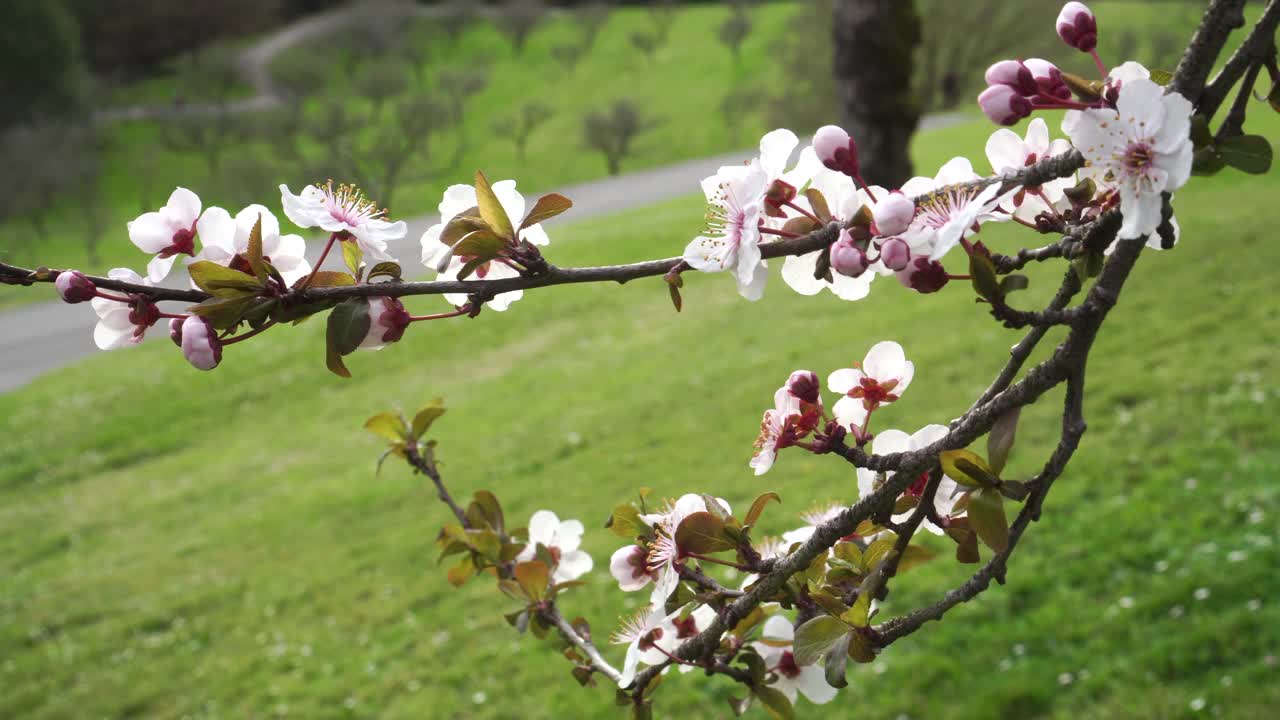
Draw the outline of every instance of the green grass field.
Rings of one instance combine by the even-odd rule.
[[[878,339],[898,339],[918,366],[913,389],[877,420],[907,430],[956,417],[987,382],[1015,337],[983,316],[961,284],[924,298],[881,279],[866,302],[799,297],[781,282],[775,271],[764,301],[741,301],[727,276],[688,276],[683,314],[674,314],[661,281],[532,291],[507,313],[415,326],[397,347],[352,358],[355,380],[342,381],[324,371],[322,323],[314,322],[230,349],[218,371],[194,373],[167,341],[95,357],[0,398],[0,574],[0,717],[593,717],[613,714],[611,689],[580,690],[552,647],[512,632],[501,617],[511,603],[484,581],[453,591],[435,561],[433,538],[448,514],[421,480],[391,463],[375,478],[378,441],[359,428],[367,415],[444,396],[451,410],[434,428],[445,478],[457,496],[490,488],[519,522],[541,507],[584,520],[597,570],[565,601],[566,613],[586,615],[601,638],[643,597],[619,593],[604,567],[618,540],[601,527],[609,509],[645,485],[664,495],[696,490],[715,493],[741,509],[760,492],[778,491],[784,504],[765,513],[764,529],[780,533],[813,501],[856,498],[854,474],[834,459],[786,453],[768,476],[755,479],[746,466],[760,413],[788,372],[801,366],[824,374],[862,356]],[[857,669],[833,708],[839,715],[866,718],[1176,718],[1198,714],[1255,719],[1279,702],[1280,606],[1276,602],[1280,392],[1276,388],[1280,323],[1273,300],[1275,178],[1227,173],[1178,193],[1183,242],[1175,251],[1145,255],[1098,341],[1089,373],[1088,435],[1011,567],[1009,581]],[[614,217],[551,226],[550,260],[567,266],[622,262],[678,253],[701,220],[701,202],[692,198]],[[727,717],[731,683],[683,675],[662,685],[659,717]],[[1056,395],[1024,413],[1010,474],[1034,473],[1056,435]],[[971,570],[941,559],[898,580],[883,617],[928,601]],[[926,171],[965,148],[978,166],[989,125],[975,123],[918,137],[915,154]],[[1023,303],[1043,300],[1061,271],[1039,267]],[[1280,123],[1259,104],[1253,130],[1276,138]],[[998,249],[1026,239],[1004,226],[983,236]],[[411,309],[444,308],[442,301],[421,297]]]

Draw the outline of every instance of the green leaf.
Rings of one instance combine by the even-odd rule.
[[[969,267],[972,285],[979,296],[993,302],[997,301],[1003,298],[1001,287],[994,264],[990,257],[983,253],[975,251],[969,255]]]
[[[1190,137],[1196,150],[1213,145],[1213,137],[1208,118],[1202,114],[1197,114],[1192,116],[1190,123]]]
[[[905,549],[899,561],[897,572],[904,573],[912,569],[928,562],[936,557],[937,552],[931,548],[917,544],[915,545],[908,545]]]
[[[473,502],[480,510],[484,520],[489,526],[499,533],[505,533],[505,525],[504,514],[498,499],[490,491],[480,490],[474,493]]]
[[[1199,176],[1213,176],[1225,168],[1227,164],[1214,146],[1206,146],[1195,151],[1193,155],[1192,174]]]
[[[407,436],[407,429],[402,418],[398,415],[388,412],[383,412],[369,418],[364,424],[365,429],[392,442],[403,442]]]
[[[1164,70],[1154,69],[1151,70],[1149,79],[1156,84],[1163,86],[1167,86],[1171,81],[1173,76],[1171,72]]]
[[[1026,275],[1018,274],[1011,274],[1004,277],[1000,280],[1000,289],[1002,296],[1007,296],[1009,293],[1020,290],[1025,290],[1029,285],[1029,280]]]
[[[515,234],[510,219],[493,190],[487,178],[482,171],[477,170],[475,177],[475,187],[477,198],[477,205],[480,215],[495,235],[505,240],[514,240]]]
[[[314,275],[309,287],[336,287],[355,286],[357,280],[351,275],[345,272],[337,271],[317,271]],[[296,285],[304,282],[306,278],[301,278]]]
[[[971,524],[977,534],[978,538],[995,552],[1002,552],[1007,549],[1009,533],[1007,517],[1004,512],[1003,497],[996,488],[982,488],[973,492],[966,510]]]
[[[471,529],[466,531],[471,547],[488,561],[495,564],[499,561],[501,553],[501,542],[495,531],[488,529]]]
[[[235,296],[215,297],[207,299],[187,309],[192,313],[208,320],[215,329],[222,330],[228,329],[236,326],[247,311],[258,299],[257,295],[247,294],[242,294]]]
[[[402,279],[402,268],[397,262],[384,261],[376,264],[370,269],[367,275],[367,280],[371,280],[376,277],[387,277],[393,280],[398,281]]]
[[[459,271],[456,277],[457,280],[465,280],[469,277],[479,268],[486,263],[491,262],[491,258],[480,257],[476,257],[467,261]]]
[[[210,261],[198,261],[187,267],[193,282],[202,290],[212,295],[222,297],[236,297],[249,293],[256,293],[263,290],[263,285],[253,276]]]
[[[614,534],[625,539],[631,539],[648,533],[648,527],[643,521],[637,508],[628,502],[615,507],[606,526]]]
[[[243,316],[243,320],[249,323],[252,328],[256,330],[265,325],[271,314],[280,303],[279,298],[265,298],[257,297],[251,305],[245,312]]]
[[[850,643],[848,649],[848,656],[856,662],[865,664],[874,661],[876,655],[869,639],[860,632],[850,633]]]
[[[250,233],[247,248],[247,260],[260,284],[265,285],[269,274],[263,257],[262,238],[262,216],[260,212],[258,218]]]
[[[556,193],[541,196],[521,223],[520,230],[524,229],[552,218],[570,209],[573,204],[569,198]]]
[[[437,398],[429,404],[420,409],[414,416],[412,424],[412,432],[414,437],[421,439],[435,421],[445,413],[446,409],[442,398]]]
[[[1254,135],[1243,135],[1225,138],[1218,143],[1218,150],[1224,162],[1228,165],[1249,174],[1263,174],[1269,171],[1272,163],[1273,151],[1271,143],[1264,136]]]
[[[734,545],[724,532],[724,522],[713,514],[704,511],[694,513],[686,517],[676,529],[675,540],[681,551],[702,554],[713,553],[733,549]]]
[[[751,690],[761,705],[774,720],[794,720],[794,710],[792,704],[783,692],[768,686],[755,686]]]
[[[886,532],[882,534],[864,550],[861,564],[864,572],[870,573],[893,552],[897,539],[893,533]]]
[[[490,260],[498,256],[506,246],[506,242],[492,231],[488,229],[484,229],[473,232],[462,239],[454,246],[454,256],[474,257],[485,261]]]
[[[735,717],[742,717],[750,707],[753,697],[751,694],[743,698],[739,698],[735,696],[728,696],[727,701]]]
[[[805,622],[795,630],[793,649],[795,660],[801,666],[814,664],[843,637],[851,630],[848,625],[838,618],[827,615],[820,615]]]
[[[466,556],[461,559],[458,564],[448,570],[447,575],[448,582],[455,587],[461,587],[476,571],[476,567],[470,556]]]
[[[353,240],[340,241],[344,263],[354,277],[359,277],[361,274],[361,268],[363,261],[363,254],[358,243]]]
[[[782,229],[783,232],[799,235],[806,235],[820,228],[822,226],[806,216],[796,216],[786,221]]]
[[[350,299],[342,302],[335,306],[329,315],[326,336],[326,363],[329,370],[342,377],[351,377],[350,372],[342,361],[342,356],[353,352],[367,334],[371,323],[367,301],[360,299]]]
[[[780,497],[775,493],[769,492],[757,496],[750,507],[745,517],[744,522],[744,526],[754,526],[764,510],[769,501],[773,501],[781,504]]]
[[[845,632],[829,649],[826,655],[824,666],[824,675],[828,684],[836,688],[845,688],[848,684],[846,675],[847,670],[849,646],[853,632]]]
[[[448,246],[453,246],[457,241],[474,232],[482,230],[491,230],[480,215],[478,207],[473,207],[453,217],[443,228],[439,239],[442,244]]]
[[[866,592],[862,592],[856,599],[853,605],[841,615],[841,620],[848,625],[855,627],[866,627],[869,622],[871,595]]]
[[[993,486],[999,483],[998,478],[986,460],[977,454],[965,449],[945,451],[940,454],[940,461],[945,474],[959,484],[971,487]]]
[[[1275,112],[1280,112],[1280,83],[1275,83],[1267,97],[1267,100]]]
[[[513,571],[516,580],[532,600],[539,601],[547,594],[550,573],[548,566],[537,559],[516,564]]]
[[[1014,446],[1017,426],[1021,409],[1016,407],[998,418],[993,424],[988,434],[987,443],[989,463],[992,474],[997,476],[1003,471],[1011,450]]]
[[[1092,102],[1100,99],[1102,87],[1100,82],[1090,81],[1080,76],[1066,72],[1062,72],[1061,75],[1064,82],[1075,95],[1085,102]]]

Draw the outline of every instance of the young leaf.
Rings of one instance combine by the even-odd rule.
[[[215,297],[207,299],[196,305],[187,309],[192,313],[201,316],[210,322],[215,329],[221,330],[231,328],[238,324],[244,314],[257,301],[257,296],[250,294],[242,294],[235,296]]]
[[[569,198],[556,193],[541,196],[523,220],[519,229],[522,230],[554,217],[570,209],[573,204]]]
[[[254,276],[208,261],[198,261],[187,267],[192,280],[201,290],[219,297],[236,297],[248,293],[257,293],[263,289],[263,285]]]
[[[899,561],[897,572],[901,574],[906,572],[911,569],[926,563],[933,559],[937,555],[936,551],[931,548],[921,545],[913,544],[906,547]]]
[[[474,493],[474,504],[479,507],[486,523],[499,533],[505,533],[505,524],[504,515],[500,504],[496,497],[490,491],[480,490]]]
[[[781,504],[780,497],[775,493],[769,492],[760,495],[754,500],[749,510],[744,519],[744,526],[754,526],[770,500]]]
[[[825,196],[817,188],[807,188],[804,193],[810,204],[814,215],[824,223],[828,223],[833,219]]]
[[[606,526],[616,535],[625,539],[632,539],[647,532],[647,525],[641,520],[639,510],[629,502],[615,507]]]
[[[376,264],[370,269],[367,275],[367,279],[371,281],[374,277],[387,277],[394,281],[398,281],[402,279],[402,267],[397,263],[388,261],[384,261]]]
[[[550,574],[548,566],[541,561],[533,560],[516,564],[513,571],[516,580],[529,597],[535,601],[539,601],[546,595]]]
[[[262,216],[260,212],[258,218],[250,233],[247,248],[247,260],[259,283],[265,285],[269,274],[263,257],[262,238]]]
[[[442,416],[446,411],[441,398],[437,398],[429,404],[420,409],[415,415],[412,424],[412,431],[414,436],[420,439],[429,429],[435,420]]]
[[[802,666],[813,664],[849,632],[850,628],[840,619],[827,615],[820,615],[807,621],[796,629],[793,644],[793,651],[796,663]]]
[[[363,254],[358,243],[351,241],[341,241],[343,259],[346,266],[350,271],[353,276],[358,277],[361,275],[361,268],[363,261]]]
[[[682,551],[703,554],[718,552],[733,549],[735,545],[724,535],[724,522],[709,512],[696,512],[686,517],[677,528],[675,535],[676,544]]]
[[[477,205],[480,215],[495,235],[505,240],[513,240],[515,235],[510,219],[493,190],[487,178],[482,171],[477,170],[475,178],[475,187],[477,198]]]
[[[455,587],[461,587],[471,576],[475,574],[476,568],[470,556],[466,556],[461,559],[458,564],[448,570],[447,575],[448,582]]]
[[[1206,116],[1202,114],[1197,114],[1192,116],[1190,123],[1190,137],[1196,149],[1204,148],[1213,144],[1213,137],[1209,122]]]
[[[970,523],[983,543],[996,552],[1003,552],[1008,546],[1009,528],[1003,505],[1003,496],[996,488],[982,488],[972,492],[967,510]]]
[[[1224,162],[1230,166],[1250,174],[1263,174],[1269,171],[1272,161],[1273,151],[1270,141],[1260,135],[1244,135],[1225,138],[1218,143],[1218,150]]]
[[[398,415],[388,412],[383,412],[369,418],[364,425],[365,429],[392,442],[401,442],[406,439],[407,429],[402,418]]]
[[[316,271],[310,283],[310,287],[330,287],[351,286],[356,284],[356,279],[351,275],[345,272],[337,271]],[[299,285],[305,281],[305,277],[299,279],[294,285]]]
[[[752,691],[762,706],[774,720],[794,720],[795,716],[793,706],[785,694],[773,687],[763,686],[752,686]]]
[[[353,352],[367,334],[371,323],[367,301],[360,299],[350,299],[342,302],[335,306],[329,315],[326,334],[326,365],[330,371],[342,377],[351,377],[350,372],[342,361],[342,356]]]
[[[1000,282],[997,276],[994,264],[990,257],[980,252],[974,252],[969,255],[971,282],[978,295],[990,301],[994,302],[1003,298]]]
[[[831,646],[826,655],[824,666],[825,679],[830,686],[837,688],[845,688],[848,683],[846,675],[847,670],[849,647],[853,633],[847,632]]]
[[[1167,86],[1172,79],[1172,73],[1166,70],[1154,69],[1151,70],[1149,79],[1158,85]]]
[[[1010,274],[1000,279],[1000,290],[1002,295],[1007,295],[1012,292],[1020,290],[1025,290],[1029,285],[1029,280],[1026,275],[1018,274]]]
[[[482,229],[469,234],[455,244],[453,249],[455,256],[482,258],[485,260],[489,260],[497,256],[506,246],[505,241],[489,229]]]
[[[459,271],[457,275],[457,280],[464,280],[468,278],[482,266],[492,260],[490,258],[480,257],[474,257],[467,261]]]
[[[442,245],[451,246],[467,235],[477,231],[491,229],[480,216],[478,208],[473,207],[455,216],[444,227],[439,238]]]
[[[1193,155],[1192,174],[1199,176],[1211,176],[1216,174],[1226,167],[1227,163],[1214,146],[1207,146],[1195,150]]]
[[[960,449],[940,452],[940,460],[944,473],[958,484],[973,487],[995,486],[1000,481],[986,460],[969,450]]]
[[[988,434],[988,456],[991,470],[993,474],[998,476],[1003,470],[1010,452],[1014,444],[1020,409],[1015,407],[997,419]]]

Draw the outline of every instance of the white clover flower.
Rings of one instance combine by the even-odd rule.
[[[451,249],[440,242],[441,233],[452,219],[479,204],[473,185],[456,184],[447,188],[438,207],[441,217],[441,222],[428,228],[421,238],[423,264],[437,272],[437,278],[441,280],[456,280],[459,273],[471,258],[453,255]],[[491,186],[513,227],[518,227],[524,217],[525,199],[516,189],[516,180],[497,181]],[[492,280],[519,277],[518,270],[498,260],[492,260],[479,266],[470,277],[479,280]],[[499,294],[484,304],[492,310],[504,311],[523,296],[523,290],[515,290]],[[546,246],[551,241],[540,224],[534,224],[520,231],[520,237],[535,245]],[[442,297],[453,306],[460,306],[467,302],[467,294],[447,293]],[[438,269],[447,256],[449,261],[443,270]]]
[[[529,542],[516,558],[517,562],[533,560],[536,556],[536,546],[540,544],[547,548],[555,562],[552,582],[557,583],[575,580],[590,571],[594,564],[589,554],[579,549],[584,528],[583,524],[577,519],[561,521],[554,512],[547,510],[539,510],[533,514],[528,524]]]
[[[291,286],[311,272],[310,263],[305,259],[306,245],[304,239],[295,234],[281,236],[278,219],[264,205],[252,204],[243,209],[232,219],[227,211],[218,207],[209,207],[197,223],[202,249],[194,260],[204,260],[252,274],[247,258],[249,238],[256,223],[261,219],[261,237],[263,258],[279,271],[286,284]]]
[[[385,219],[386,211],[367,198],[355,186],[344,184],[335,187],[331,183],[306,186],[300,194],[294,195],[285,184],[279,186],[284,214],[299,228],[317,228],[332,233],[345,233],[355,240],[366,258],[381,261],[396,261],[387,252],[388,243],[404,237],[408,226],[402,221],[390,222]]]
[[[1163,193],[1178,190],[1190,176],[1193,154],[1190,132],[1191,102],[1177,93],[1166,94],[1161,86],[1146,78],[1132,77],[1120,85],[1115,109],[1099,108],[1068,112],[1063,121],[1063,130],[1086,159],[1090,176],[1099,177],[1118,188],[1123,222],[1117,237],[1123,239],[1154,235],[1162,220]]]
[[[931,423],[909,436],[904,431],[889,429],[877,433],[872,443],[872,452],[877,455],[914,451],[919,450],[945,437],[949,432],[946,426]],[[944,474],[934,497],[934,507],[939,518],[946,518],[952,516],[959,484]],[[858,468],[857,472],[860,497],[865,498],[879,488],[882,483],[880,473],[866,468]],[[928,479],[928,472],[922,474],[902,493],[906,496],[920,497],[924,492]],[[925,529],[936,535],[941,535],[945,531],[926,517],[922,524]],[[911,510],[892,517],[895,522],[902,523],[910,517]],[[888,472],[883,474],[885,482],[895,474]]]
[[[194,240],[202,205],[199,197],[194,192],[178,186],[171,194],[165,207],[153,212],[145,213],[126,225],[131,242],[140,249],[156,256],[148,263],[147,276],[152,283],[158,283],[168,275],[178,255],[194,255]]]
[[[773,615],[765,623],[762,634],[766,642],[751,643],[775,678],[770,685],[784,694],[793,704],[800,693],[810,701],[816,704],[823,704],[832,701],[838,690],[827,683],[824,670],[819,664],[800,666],[796,663],[792,647],[794,628],[790,620],[781,615]]]
[[[876,408],[897,400],[910,384],[914,375],[914,364],[906,359],[902,347],[894,341],[882,341],[872,347],[859,368],[849,368],[833,371],[828,378],[828,390],[844,396],[832,407],[838,423],[851,429],[861,428],[870,412]]]

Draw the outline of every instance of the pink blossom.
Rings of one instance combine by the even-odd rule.
[[[399,341],[403,336],[405,330],[411,322],[410,316],[399,299],[391,297],[373,297],[368,299],[370,320],[370,327],[364,340],[360,344],[358,348],[368,350],[380,350],[387,344]]]
[[[74,270],[60,272],[55,280],[55,288],[62,299],[69,304],[74,304],[92,300],[96,295],[96,286],[81,272]]]
[[[1033,96],[1037,94],[1039,87],[1031,71],[1023,62],[1016,60],[1002,60],[990,66],[985,73],[985,79],[989,86],[1004,85],[1010,87],[1023,96]]]
[[[196,315],[191,315],[184,320],[181,327],[181,347],[184,356],[190,364],[200,370],[207,371],[214,369],[220,362],[222,355],[222,344],[208,320]]]
[[[1059,14],[1056,24],[1057,33],[1066,44],[1083,52],[1091,52],[1096,49],[1098,29],[1095,16],[1084,3],[1072,1],[1065,4]]]
[[[978,103],[983,112],[991,121],[1001,125],[1013,125],[1022,119],[1030,115],[1033,109],[1030,101],[1008,85],[991,85],[978,96]]]
[[[813,147],[819,159],[827,168],[854,177],[859,174],[859,168],[857,147],[852,137],[842,128],[832,125],[828,125],[817,129],[813,139]]]
[[[831,268],[842,275],[856,278],[865,273],[870,264],[864,251],[856,245],[848,230],[841,228],[838,240],[831,245],[830,256]]]
[[[898,189],[883,196],[873,207],[872,211],[875,233],[879,236],[892,236],[905,232],[914,216],[916,208],[913,200]]]

